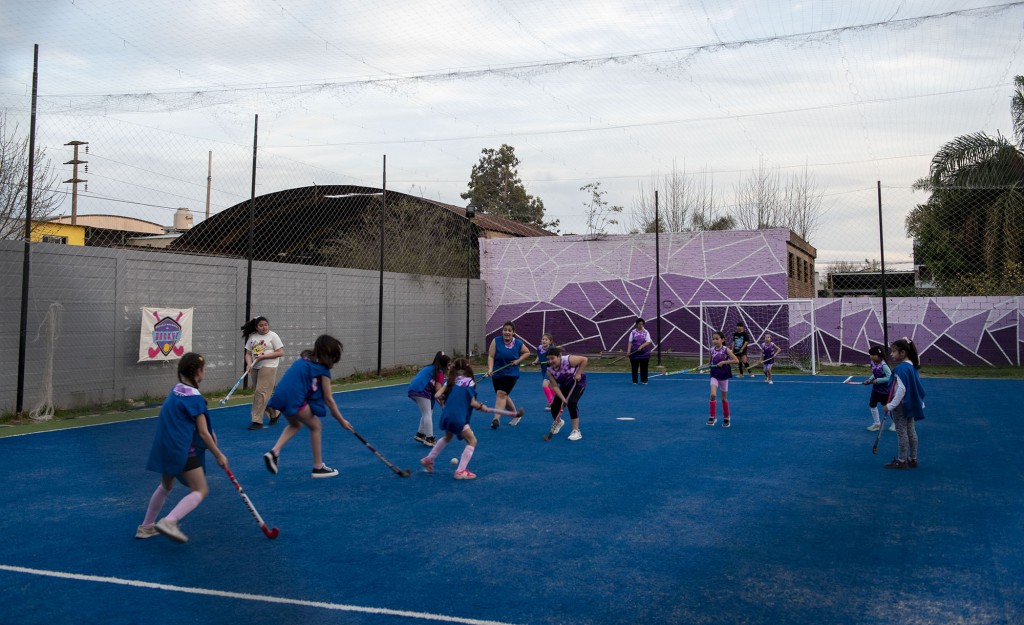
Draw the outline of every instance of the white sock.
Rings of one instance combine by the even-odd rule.
[[[155,523],[156,519],[166,500],[171,490],[166,490],[161,482],[152,495],[142,524],[145,526],[151,526]]]
[[[457,472],[465,471],[472,456],[476,448],[467,444],[461,456],[460,461],[457,468]]]
[[[879,411],[877,407],[871,407],[870,409],[874,424],[881,424]]]
[[[448,442],[444,437],[439,438],[427,456],[431,461],[435,460],[441,451],[444,449]]]
[[[181,500],[167,516],[168,519],[178,522],[197,507],[204,497],[197,491],[192,491]]]

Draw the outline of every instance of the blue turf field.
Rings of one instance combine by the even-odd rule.
[[[471,482],[454,482],[447,460],[461,453],[461,442],[444,451],[433,476],[418,470],[425,448],[412,441],[419,417],[403,386],[337,394],[342,413],[386,456],[414,474],[400,479],[331,419],[325,421],[325,460],[342,473],[337,479],[311,480],[308,436],[303,432],[284,449],[279,476],[268,475],[260,458],[279,430],[246,431],[248,406],[213,411],[212,420],[234,472],[268,523],[281,529],[277,541],[266,540],[224,475],[210,463],[211,496],[182,523],[191,540],[182,546],[159,537],[143,541],[132,538],[158,478],[144,470],[155,419],[0,439],[5,476],[0,523],[1,622],[19,624],[105,623],[380,624],[389,623],[644,624],[914,624],[918,623],[1013,624],[1024,622],[1024,422],[1017,407],[1024,381],[925,379],[928,418],[919,424],[921,468],[901,472],[881,468],[895,453],[895,434],[884,432],[879,455],[872,456],[866,388],[840,384],[840,378],[779,376],[772,387],[754,379],[732,382],[733,428],[707,428],[707,376],[654,378],[648,387],[632,387],[628,374],[594,374],[582,403],[584,440],[567,442],[568,427],[551,443],[541,440],[549,425],[536,373],[528,373],[512,394],[528,413],[519,427],[490,431],[486,414],[473,417],[480,443],[470,467],[480,478]],[[172,493],[165,513],[186,491],[180,486]],[[485,385],[480,398],[493,405],[493,391]]]

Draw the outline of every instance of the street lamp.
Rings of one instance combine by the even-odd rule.
[[[468,359],[470,356],[470,282],[472,274],[473,262],[472,253],[474,245],[473,236],[473,219],[475,215],[475,209],[471,207],[466,207],[465,214],[467,219],[469,244],[467,255],[466,301],[466,326],[465,355]]]

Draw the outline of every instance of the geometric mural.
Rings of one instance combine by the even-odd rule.
[[[662,346],[664,352],[697,353],[700,339],[699,308],[700,301],[739,301],[787,299],[787,229],[660,234],[660,265],[655,263],[655,234],[609,235],[593,241],[581,236],[481,239],[481,276],[487,287],[487,340],[499,335],[501,325],[510,319],[528,346],[534,350],[543,332],[552,332],[557,343],[578,354],[621,350],[636,317],[643,317],[652,336],[656,333],[657,287],[660,283]],[[1020,365],[1024,336],[1024,297],[927,297],[923,298],[888,298],[889,341],[906,336],[916,341],[924,364]],[[814,298],[818,362],[864,364],[869,346],[882,343],[882,299],[860,298]],[[809,339],[809,327],[801,318],[791,318],[790,342]]]

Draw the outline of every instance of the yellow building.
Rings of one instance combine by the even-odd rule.
[[[85,246],[86,226],[51,222],[34,222],[30,235],[30,241],[35,242],[50,243]]]

